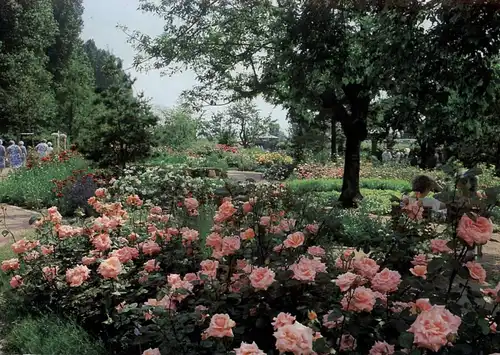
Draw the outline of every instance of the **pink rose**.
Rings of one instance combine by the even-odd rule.
[[[155,206],[150,209],[150,214],[157,215],[161,215],[162,213],[162,208],[158,206]]]
[[[159,262],[158,263],[155,259],[151,259],[144,263],[144,270],[149,273],[156,271],[157,271],[160,269]]]
[[[356,342],[355,338],[352,335],[348,334],[343,334],[340,341],[340,350],[343,351],[350,351],[355,350],[357,345]]]
[[[219,263],[218,261],[209,260],[205,260],[200,263],[201,269],[200,273],[209,277],[209,279],[214,279],[216,278],[217,270]]]
[[[275,281],[275,274],[272,270],[267,267],[255,267],[252,271],[249,277],[251,284],[255,289],[260,290],[267,290],[270,285]]]
[[[261,350],[260,350],[255,342],[249,344],[242,342],[239,348],[234,349],[236,355],[267,355]]]
[[[288,235],[286,240],[283,243],[284,247],[287,248],[296,248],[302,245],[303,245],[305,238],[304,234],[301,232],[295,232],[295,233]]]
[[[367,257],[363,257],[363,258],[354,261],[353,265],[355,272],[356,272],[360,275],[369,279],[373,278],[377,273],[379,271],[380,267],[376,262],[376,261],[372,259]]]
[[[54,251],[54,246],[50,245],[46,246],[41,246],[41,250],[43,255],[49,255],[53,253]]]
[[[312,256],[321,257],[325,256],[326,254],[325,250],[322,247],[318,246],[312,246],[307,249],[307,253]]]
[[[119,274],[121,273],[122,269],[122,265],[120,261],[117,257],[111,257],[101,262],[101,263],[98,269],[98,273],[100,273],[104,278],[109,279],[116,279]]]
[[[252,212],[253,208],[252,204],[249,202],[245,202],[243,205],[243,212],[244,214],[248,214],[248,213]]]
[[[419,201],[415,201],[414,203],[410,203],[404,206],[402,209],[405,214],[407,214],[408,218],[412,220],[419,220],[423,219],[423,214],[424,208],[420,205]]]
[[[383,269],[383,270],[375,275],[371,281],[372,286],[373,290],[378,291],[384,293],[392,292],[396,291],[401,281],[401,275],[396,271],[392,271],[386,268]]]
[[[17,288],[23,285],[23,280],[21,276],[17,275],[16,275],[12,277],[9,283],[12,288]]]
[[[6,260],[2,262],[1,266],[1,270],[5,272],[12,270],[18,270],[20,266],[19,261],[17,258],[13,258],[13,259]]]
[[[225,222],[231,218],[237,210],[234,206],[231,201],[226,201],[221,204],[221,205],[218,210],[218,211],[214,217],[214,222],[219,223]]]
[[[369,352],[369,355],[391,355],[395,353],[394,345],[391,345],[384,341],[383,342],[377,341],[372,347]]]
[[[53,281],[55,278],[58,272],[59,268],[58,266],[54,266],[50,267],[51,266],[46,266],[42,268],[42,270],[45,280],[47,280],[49,282]]]
[[[242,232],[241,231],[240,238],[243,240],[250,240],[254,238],[255,237],[255,233],[253,229],[251,228],[249,228]]]
[[[66,270],[66,280],[69,284],[70,287],[77,287],[79,286],[90,277],[90,271],[87,266],[81,265],[77,265],[77,266],[71,269]]]
[[[95,257],[87,257],[83,256],[81,261],[83,265],[90,265],[96,262],[97,258]]]
[[[473,246],[474,244],[481,245],[485,244],[491,239],[493,231],[493,225],[491,220],[481,216],[476,218],[476,221],[474,221],[469,217],[465,213],[460,220],[458,225],[457,232],[458,237],[465,241],[469,246]]]
[[[482,265],[478,263],[473,261],[468,261],[465,265],[469,271],[470,277],[481,284],[485,284],[486,276],[486,271],[482,266]]]
[[[353,285],[355,286],[361,282],[361,278],[357,275],[350,272],[347,272],[347,273],[339,275],[334,281],[337,286],[339,287],[342,292],[345,292],[349,290]]]
[[[480,289],[482,293],[493,298],[497,303],[500,303],[500,296],[498,296],[498,294],[500,291],[500,281],[494,289],[488,288],[484,289]]]
[[[313,235],[317,234],[319,230],[319,225],[316,223],[312,223],[314,224],[307,224],[305,228],[307,232]]]
[[[429,311],[432,307],[432,305],[430,303],[429,299],[417,299],[415,303],[415,308],[419,311]]]
[[[148,240],[143,243],[142,244],[142,252],[146,255],[151,255],[159,253],[161,251],[161,247],[155,242],[151,240]]]
[[[271,217],[267,216],[262,216],[260,219],[260,225],[265,226],[269,226],[269,225],[271,221]]]
[[[158,348],[153,349],[151,348],[150,348],[146,350],[141,354],[144,355],[161,355],[161,354]]]
[[[427,264],[427,256],[424,254],[419,254],[415,256],[411,262],[414,266],[419,265],[426,266]]]
[[[222,244],[222,237],[219,233],[215,232],[210,234],[206,237],[205,243],[207,247],[208,246],[214,248],[221,248]]]
[[[184,245],[189,245],[193,242],[199,239],[199,232],[195,230],[184,227],[180,230],[182,237],[182,241]]]
[[[435,239],[431,240],[431,248],[433,253],[448,253],[452,252],[452,249],[447,246],[448,241],[440,239]]]
[[[186,198],[184,201],[184,206],[185,206],[187,210],[194,210],[198,209],[199,205],[199,202],[194,198]]]
[[[222,240],[222,255],[224,256],[228,256],[233,254],[238,250],[240,249],[241,245],[240,237],[238,236],[232,236],[228,237],[224,237]]]
[[[355,289],[349,293],[345,295],[341,302],[344,310],[348,310],[356,312],[361,312],[365,311],[367,312],[371,312],[376,302],[375,296],[372,290],[366,287],[360,286]]]
[[[135,206],[139,207],[143,205],[143,201],[140,199],[138,195],[131,195],[126,198],[126,204],[130,206]]]
[[[103,251],[110,249],[111,247],[111,240],[109,234],[105,233],[104,233],[96,235],[92,239],[92,243],[96,250]]]
[[[211,317],[209,328],[205,332],[206,336],[211,337],[215,337],[219,338],[226,337],[233,337],[233,333],[232,329],[236,324],[229,316],[228,314],[215,314]]]
[[[250,273],[252,269],[252,265],[248,263],[245,259],[238,259],[237,262],[237,268],[245,273]]]
[[[424,279],[426,279],[427,270],[427,266],[423,265],[417,265],[412,268],[409,269],[411,273],[415,276],[420,277]]]
[[[129,247],[124,247],[114,251],[110,254],[110,256],[114,256],[118,258],[119,259],[121,263],[125,263],[131,260],[135,259],[139,257],[139,252],[137,248]]]
[[[448,339],[449,335],[456,334],[461,323],[461,319],[450,312],[443,306],[433,306],[432,308],[419,314],[414,322],[411,326],[408,331],[414,334],[414,343],[419,347],[428,349],[437,352],[442,347],[449,343]]]
[[[299,261],[291,265],[290,270],[294,273],[292,278],[297,280],[304,281],[314,281],[316,276],[317,270],[316,272],[316,267],[313,262],[309,259],[305,258],[301,258]]]
[[[188,282],[192,282],[191,283],[199,280],[196,274],[194,273],[188,273],[184,276],[183,280]]]
[[[333,318],[332,313],[333,315],[333,311],[329,311],[328,313],[323,316],[323,326],[330,329],[338,327],[342,324],[344,320],[344,316]]]
[[[293,316],[289,313],[280,312],[277,316],[273,318],[273,320],[272,324],[275,330],[286,325],[289,325],[294,323],[297,317]]]
[[[104,188],[98,188],[95,192],[95,197],[100,198],[104,198],[106,196],[107,190]]]
[[[313,350],[313,337],[314,333],[312,329],[303,325],[298,322],[292,324],[288,324],[278,328],[274,335],[276,339],[276,349],[282,353],[290,352],[296,354],[311,354]]]

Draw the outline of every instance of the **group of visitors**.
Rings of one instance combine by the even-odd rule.
[[[6,149],[3,144],[3,140],[0,138],[0,171],[6,167],[7,161],[12,169],[16,169],[20,168],[26,165],[26,162],[28,154],[27,149],[23,141],[19,141],[16,145],[16,141],[10,140],[9,144]],[[53,150],[52,143],[45,140],[42,140],[35,148],[36,151],[39,157],[42,158],[51,154]]]
[[[398,163],[406,161],[409,157],[410,153],[410,148],[406,148],[400,151],[391,152],[391,150],[385,150],[382,154],[381,158],[383,163],[394,162]]]

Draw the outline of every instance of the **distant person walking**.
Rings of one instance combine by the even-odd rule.
[[[21,148],[17,145],[15,143],[12,139],[7,149],[7,153],[9,160],[11,168],[16,169],[17,169],[23,166],[23,156]]]
[[[27,158],[27,150],[25,146],[23,141],[19,141],[19,146],[21,150],[22,154],[23,162],[23,166],[27,165],[26,164]]]
[[[47,151],[47,155],[51,155],[54,149],[51,142],[48,142],[47,145],[48,146]]]
[[[4,146],[3,145],[3,140],[0,139],[0,174],[2,171],[6,166],[5,167],[6,157],[6,150]]]
[[[44,138],[35,148],[40,158],[41,158],[45,157],[48,153],[48,147],[47,142]]]

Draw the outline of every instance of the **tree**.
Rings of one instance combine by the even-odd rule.
[[[154,141],[164,146],[179,149],[188,148],[197,138],[198,121],[193,117],[193,113],[189,108],[180,106],[169,109],[161,110],[160,122],[155,129],[154,136]]]
[[[282,0],[277,2],[262,0],[252,2],[252,7],[245,2],[183,2],[181,6],[176,1],[166,0],[159,3],[142,0],[142,10],[154,12],[165,19],[164,33],[156,39],[137,33],[132,37],[141,53],[136,60],[138,64],[150,57],[156,59],[155,67],[169,67],[173,72],[187,66],[195,71],[199,84],[191,92],[207,103],[219,100],[233,101],[262,95],[269,101],[294,111],[290,118],[297,121],[312,119],[308,112],[314,112],[312,120],[322,120],[328,115],[340,123],[346,139],[344,177],[340,199],[345,206],[352,206],[362,197],[359,190],[360,150],[361,141],[367,138],[370,105],[382,90],[391,91],[396,87],[401,94],[416,95],[420,104],[426,96],[425,90],[438,95],[430,101],[440,107],[442,85],[460,87],[460,78],[467,77],[468,83],[479,82],[487,76],[488,60],[480,62],[478,52],[490,57],[498,52],[499,13],[488,3],[470,5],[415,1],[390,4],[382,2],[363,3],[303,1]],[[424,86],[421,79],[412,84],[417,69],[430,74],[434,80]],[[425,112],[434,115],[439,111],[428,103]],[[472,58],[474,69],[466,62]],[[427,21],[431,22],[429,28],[422,25]],[[449,34],[451,40],[449,45],[445,40]],[[413,58],[419,58],[418,66]],[[455,68],[449,70],[450,62]]]
[[[256,143],[259,137],[269,132],[269,125],[275,122],[269,117],[262,117],[254,102],[245,99],[244,101],[232,104],[226,112],[227,122],[228,126],[234,126],[239,138],[240,144],[246,148]]]
[[[98,163],[102,166],[109,167],[125,168],[126,163],[148,156],[152,142],[152,128],[156,123],[157,119],[151,112],[150,106],[141,95],[137,98],[133,96],[132,81],[127,81],[118,86],[112,86],[107,89],[97,89],[98,96],[95,103],[97,109],[94,117],[88,118],[82,125],[81,132],[78,138],[79,148],[88,158]]]

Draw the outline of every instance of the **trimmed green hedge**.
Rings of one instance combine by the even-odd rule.
[[[312,192],[341,191],[342,183],[342,179],[309,179],[305,180],[292,180],[285,183],[292,193],[302,194]],[[377,190],[391,190],[396,191],[398,196],[403,192],[410,191],[411,187],[410,182],[403,180],[368,179],[360,179],[360,186],[362,189]]]

